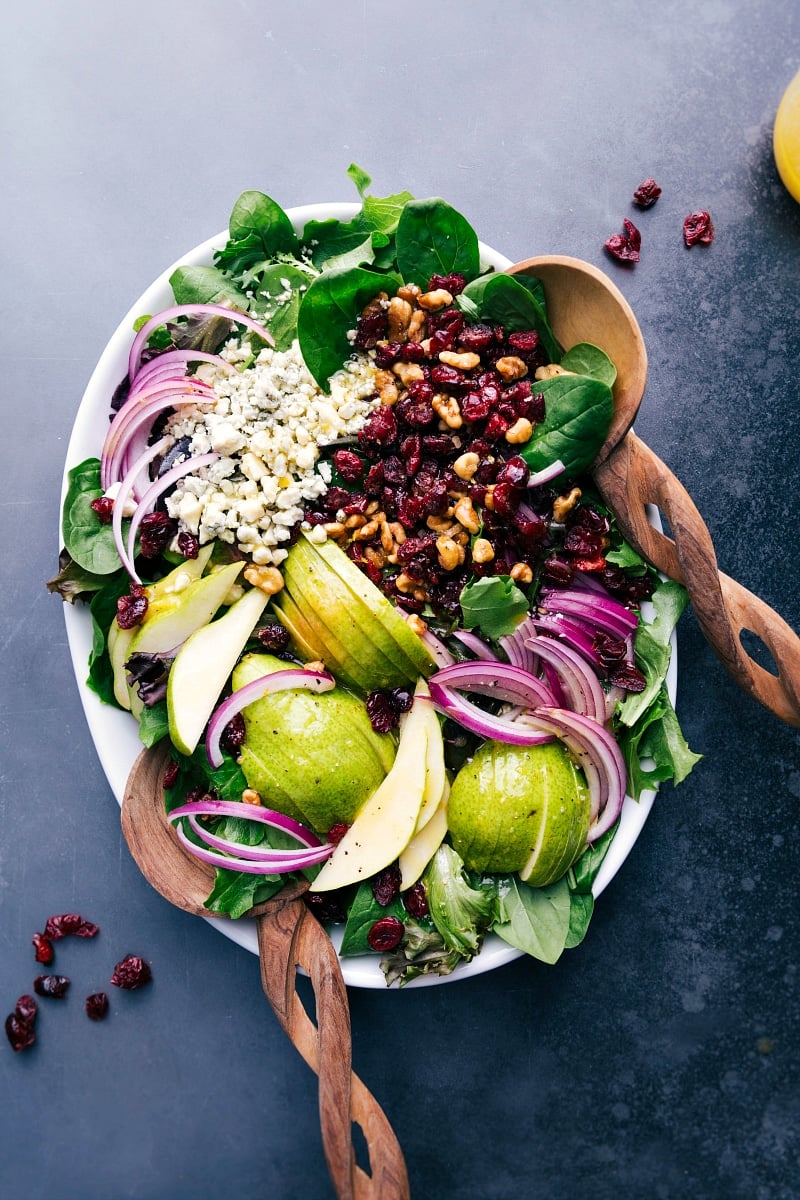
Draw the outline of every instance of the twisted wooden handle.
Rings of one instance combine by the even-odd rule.
[[[604,500],[614,509],[621,532],[639,553],[670,578],[686,586],[701,629],[722,662],[743,689],[782,720],[800,727],[800,639],[788,624],[764,602],[727,575],[719,572],[710,533],[688,493],[665,465],[632,431],[602,464],[595,468],[594,476]],[[740,636],[745,629],[758,636],[771,652],[778,674],[766,670],[745,651]],[[655,504],[668,519],[673,538],[654,529],[648,520],[645,504]]]
[[[262,985],[284,1031],[319,1078],[319,1108],[323,1145],[328,1168],[339,1200],[409,1200],[409,1183],[402,1151],[389,1122],[374,1097],[351,1068],[351,1038],[348,1002],[338,956],[327,934],[296,893],[287,888],[252,912],[257,919]],[[316,1024],[308,1014],[296,989],[296,969],[299,964],[310,977],[316,1004]],[[361,1127],[368,1147],[370,1174],[356,1164],[352,1141],[352,1121]]]

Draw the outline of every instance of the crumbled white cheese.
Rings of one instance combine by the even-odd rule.
[[[234,544],[257,564],[277,565],[287,557],[287,550],[278,544],[289,540],[292,528],[303,520],[303,503],[321,497],[332,479],[329,463],[317,464],[320,446],[357,433],[376,404],[374,363],[365,356],[354,356],[330,381],[330,395],[323,394],[305,366],[296,341],[287,352],[264,348],[254,362],[235,373],[204,363],[196,374],[212,387],[216,400],[182,408],[169,421],[164,431],[177,439],[190,438],[190,455],[217,452],[220,458],[181,479],[166,501],[168,513],[203,544],[215,538]],[[232,339],[222,354],[232,364],[247,363],[252,350]]]

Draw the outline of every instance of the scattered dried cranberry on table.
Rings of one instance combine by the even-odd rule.
[[[34,981],[34,990],[38,996],[60,999],[64,998],[70,986],[71,981],[68,977],[54,974],[39,975]]]
[[[125,990],[135,990],[152,982],[152,974],[149,964],[140,957],[133,955],[128,955],[116,964],[110,981],[113,985]]]
[[[90,994],[85,1001],[85,1011],[88,1018],[93,1021],[102,1021],[107,1015],[109,1007],[108,995],[104,992]]]
[[[35,949],[35,961],[44,965],[48,965],[52,963],[54,958],[54,949],[51,940],[39,933],[35,933],[32,939],[32,943]]]
[[[653,177],[647,177],[635,190],[633,194],[633,202],[640,208],[645,209],[651,207],[658,199],[662,193],[662,189],[658,185]]]
[[[60,939],[66,936],[76,936],[82,938],[94,938],[99,931],[99,926],[85,919],[78,914],[70,913],[48,918],[44,931],[44,937],[52,941]]]
[[[628,218],[623,219],[624,234],[614,234],[605,241],[604,247],[611,256],[621,262],[635,263],[640,261],[641,236],[640,232]]]
[[[686,246],[690,248],[696,244],[710,245],[715,235],[715,229],[710,214],[704,210],[699,210],[688,215],[683,221],[683,235]]]
[[[5,1021],[5,1030],[7,1038],[14,1051],[19,1052],[29,1048],[34,1045],[36,1041],[35,1024],[37,1012],[37,1005],[34,997],[24,993],[17,1001],[14,1012],[8,1015]]]

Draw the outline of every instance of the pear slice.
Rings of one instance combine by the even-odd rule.
[[[154,604],[147,612],[144,620],[137,628],[136,634],[131,643],[128,657],[135,653],[164,654],[177,649],[198,629],[208,624],[226,598],[242,569],[244,562],[233,562],[188,584],[185,588],[169,597],[163,606]]]
[[[419,833],[438,810],[444,790],[449,788],[445,766],[443,737],[440,723],[431,702],[423,702],[421,715],[425,717],[427,733],[426,764],[426,780],[422,804],[418,818],[415,833]],[[429,691],[425,682],[421,679],[417,685],[415,695],[429,697]]]
[[[415,680],[421,675],[432,673],[434,663],[425,645],[408,626],[400,613],[334,542],[328,542],[318,546],[302,534],[288,556],[307,572],[325,581],[330,594],[335,594],[338,606],[352,615],[360,632],[362,642],[366,640],[396,667],[398,684]]]
[[[447,784],[433,813],[422,828],[418,828],[409,843],[399,856],[399,866],[401,874],[401,890],[405,891],[416,883],[440,846],[447,832],[447,796],[449,789]]]
[[[268,601],[268,595],[255,588],[244,593],[221,618],[199,628],[187,639],[172,664],[167,683],[167,706],[170,738],[181,754],[192,755],[224,687]]]
[[[178,607],[177,595],[191,583],[200,578],[212,554],[214,546],[210,543],[201,548],[195,559],[187,559],[176,567],[166,576],[145,588],[149,604],[148,611],[151,616],[170,607]],[[130,691],[127,683],[125,664],[130,656],[131,643],[138,632],[138,625],[128,629],[121,629],[115,617],[110,627],[107,639],[107,648],[112,669],[115,699],[120,706],[126,709],[131,709]]]
[[[412,839],[425,791],[427,730],[423,704],[416,700],[403,720],[394,765],[381,784],[358,812],[353,823],[317,876],[313,885],[315,891],[329,891],[367,879],[396,860]]]
[[[320,658],[319,647],[313,644],[313,639],[309,637],[308,630],[303,618],[295,602],[284,587],[273,599],[273,605],[275,614],[286,629],[300,658],[306,661],[310,661]]]
[[[298,555],[295,546],[284,564],[285,587],[305,620],[306,640],[313,640],[324,660],[340,665],[337,674],[362,691],[400,686],[416,678],[418,673],[408,659],[400,665],[385,652],[385,636],[381,627],[374,627],[374,620],[336,575],[318,557],[305,561],[302,546]]]

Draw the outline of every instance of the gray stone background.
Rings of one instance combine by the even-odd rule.
[[[22,1056],[0,1046],[0,1193],[9,1200],[199,1200],[230,1193],[293,1200],[331,1196],[318,1136],[314,1080],[281,1033],[260,992],[257,961],[201,922],[169,908],[141,879],[120,838],[118,810],[93,750],[70,669],[60,602],[44,590],[58,554],[58,499],[66,442],[83,389],[105,342],[132,301],[167,264],[224,226],[237,193],[255,186],[287,205],[355,197],[344,171],[355,160],[372,174],[377,193],[442,194],[469,217],[483,239],[515,260],[546,251],[573,254],[607,268],[634,306],[650,353],[650,379],[637,430],[685,483],[712,530],[721,566],[800,627],[797,484],[800,206],[782,189],[771,158],[771,124],[782,91],[800,65],[800,12],[796,4],[715,0],[642,6],[632,0],[405,5],[363,1],[73,3],[4,6],[0,110],[2,173],[2,785],[0,789],[0,1005],[5,1015],[36,974],[29,938],[51,912],[77,910],[102,924],[99,940],[59,947],[58,967],[76,980],[64,1004],[42,1001],[37,1048]],[[594,1196],[594,1200],[788,1200],[798,1196],[798,735],[740,693],[706,645],[690,611],[679,626],[679,714],[691,746],[706,756],[685,785],[665,788],[630,859],[600,902],[586,942],[552,969],[527,960],[460,984],[400,993],[351,992],[355,1065],[388,1112],[407,1155],[414,1197],[471,1200]],[[81,1002],[128,950],[153,961],[153,988],[119,998],[104,1026],[86,1021]],[[642,262],[630,271],[608,262],[601,244],[631,210],[631,190],[650,174],[664,187],[658,206],[641,217]],[[718,233],[711,249],[683,249],[681,219],[695,207],[711,210]]]

